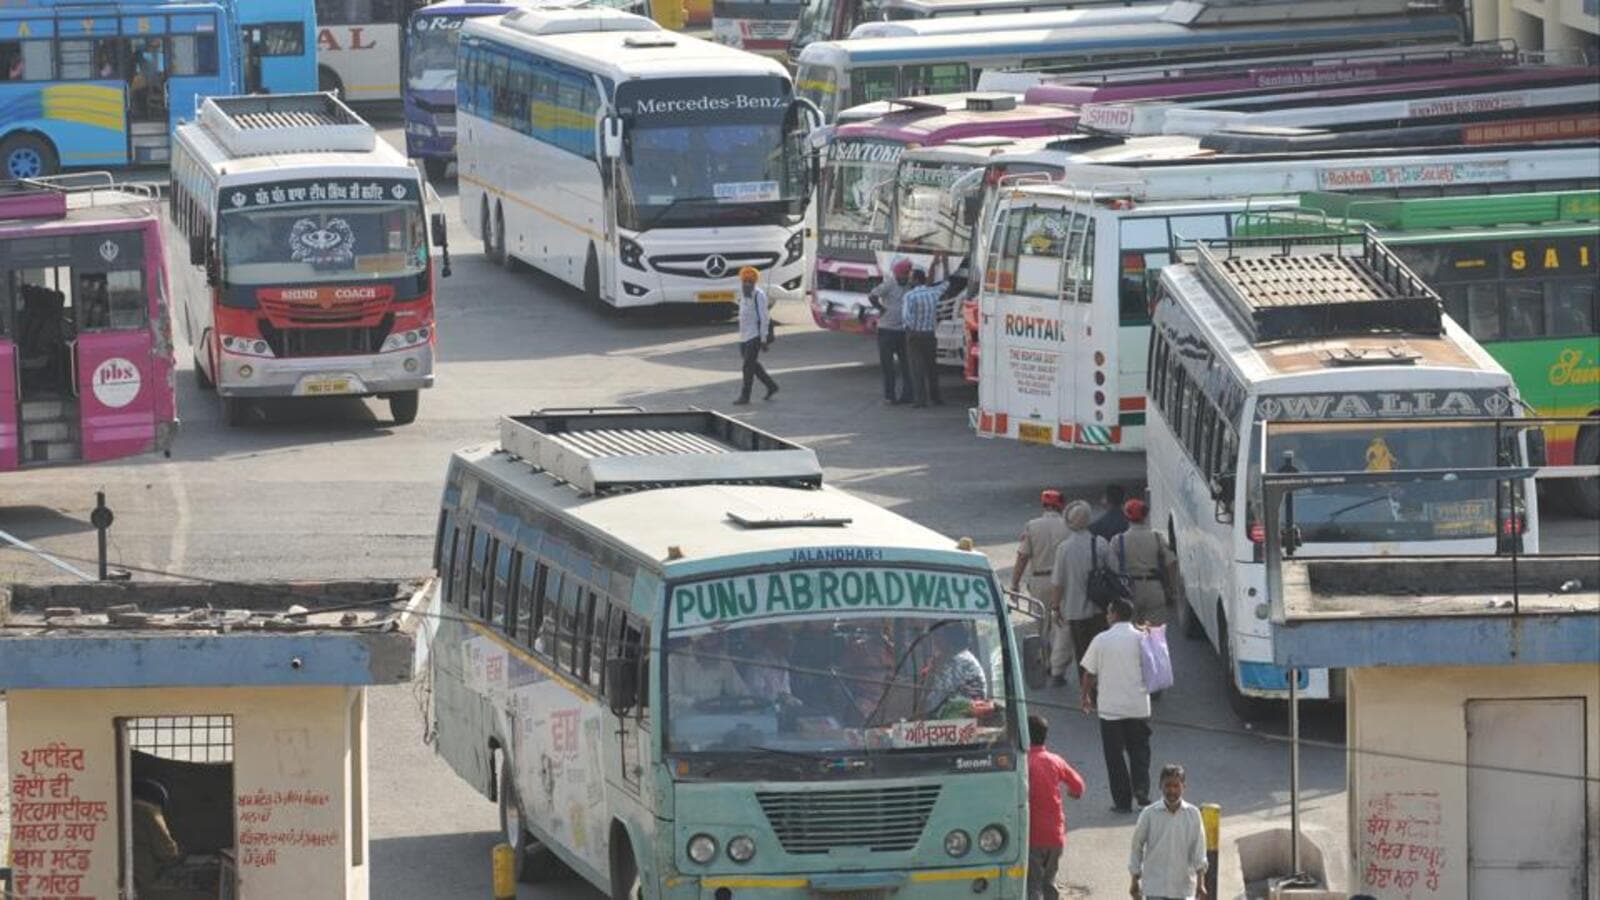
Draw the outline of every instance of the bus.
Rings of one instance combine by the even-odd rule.
[[[171,174],[171,213],[176,226],[189,239],[190,264],[204,274],[204,287],[187,291],[181,321],[201,387],[217,392],[225,425],[242,425],[253,399],[278,397],[375,396],[386,399],[395,424],[408,424],[417,416],[420,390],[432,386],[436,335],[434,307],[435,266],[428,235],[443,250],[440,275],[450,274],[443,213],[427,216],[431,194],[419,171],[331,93],[207,98],[196,121],[179,127]]]
[[[170,154],[172,128],[195,115],[199,98],[240,91],[238,35],[230,3],[217,0],[175,0],[171,3],[130,0],[64,8],[51,4],[0,7],[0,165],[0,178],[23,179],[53,174],[64,168],[102,168],[166,163]]]
[[[979,299],[980,344],[978,406],[970,415],[978,435],[1071,448],[1142,451],[1145,439],[1149,299],[1160,269],[1171,261],[1174,248],[1194,241],[1230,238],[1242,216],[1293,204],[1300,193],[1319,190],[1353,191],[1368,196],[1415,197],[1587,189],[1600,185],[1595,145],[1566,147],[1438,148],[1375,155],[1370,149],[1322,154],[1132,162],[1114,166],[1072,166],[1058,184],[1021,184],[1004,189],[984,227],[990,232]]]
[[[471,19],[463,26],[458,79],[458,174],[461,215],[492,261],[522,261],[580,289],[594,303],[624,308],[669,303],[734,304],[741,267],[755,267],[771,300],[799,299],[804,278],[805,214],[812,185],[807,135],[818,117],[793,95],[789,74],[776,61],[662,29],[650,19],[608,8],[560,10],[522,9],[496,19]]]
[[[242,93],[304,93],[318,90],[317,39],[318,35],[315,8],[311,0],[231,0],[241,35]]]
[[[0,471],[101,462],[170,449],[178,427],[173,370],[170,281],[167,276],[158,194],[151,185],[117,183],[101,172],[0,183],[0,263],[7,297],[0,312]]]
[[[826,164],[819,179],[816,247],[810,304],[814,321],[824,329],[875,335],[878,311],[868,302],[868,293],[882,278],[876,253],[885,248],[890,224],[889,212],[899,157],[908,146],[935,147],[954,139],[978,137],[1025,138],[1070,134],[1078,121],[1076,112],[1067,108],[1021,105],[1013,94],[971,94],[959,97],[935,97],[896,101],[898,109],[879,118],[836,126],[823,153]]]
[[[464,0],[440,0],[415,11],[408,22],[403,43],[405,136],[407,157],[422,160],[430,179],[439,180],[445,176],[448,164],[455,159],[457,51],[462,23],[469,18],[501,15],[517,7],[511,3]]]
[[[425,662],[432,690],[424,729],[439,756],[498,808],[502,832],[524,877],[536,874],[540,847],[612,897],[859,896],[899,894],[922,899],[1025,896],[1027,805],[1022,667],[998,583],[985,556],[956,541],[825,483],[814,452],[713,412],[605,411],[503,417],[498,442],[457,451],[450,460],[434,552],[439,584],[428,619]]]
[[[1075,28],[1099,26],[1141,24],[1161,21],[1169,5],[1158,3],[1147,3],[1134,6],[1114,6],[979,16],[975,15],[891,20],[861,23],[848,34],[849,39],[904,37],[925,37],[950,34],[966,34],[1046,28]]]
[[[1315,193],[1301,195],[1297,212],[1261,217],[1261,229],[1282,230],[1283,224],[1316,216],[1321,229],[1342,232],[1370,225],[1401,260],[1441,295],[1446,312],[1472,335],[1513,378],[1524,401],[1538,417],[1596,418],[1595,426],[1553,425],[1545,427],[1546,461],[1554,466],[1595,465],[1600,456],[1600,286],[1600,192],[1591,190],[1486,196],[1383,200],[1345,194]],[[1574,480],[1560,496],[1576,513],[1600,517],[1600,480]]]
[[[806,4],[805,0],[712,0],[712,38],[719,43],[785,61],[796,32],[799,19]]]
[[[1291,237],[1196,244],[1191,256],[1163,267],[1151,304],[1146,457],[1153,526],[1165,529],[1179,560],[1185,595],[1177,601],[1183,630],[1191,638],[1207,637],[1220,656],[1227,695],[1238,714],[1249,719],[1262,711],[1263,701],[1287,699],[1288,673],[1274,662],[1263,559],[1264,527],[1259,476],[1264,467],[1273,471],[1336,472],[1495,467],[1503,462],[1496,420],[1515,417],[1520,400],[1511,378],[1455,321],[1441,313],[1439,296],[1369,234],[1353,244]],[[1518,491],[1507,491],[1493,481],[1335,484],[1296,492],[1291,512],[1294,556],[1442,556],[1538,551],[1537,498],[1531,476]],[[1300,669],[1297,676],[1300,698],[1324,700],[1340,693],[1327,669]],[[1296,428],[1262,437],[1262,423],[1296,422]],[[1508,464],[1526,464],[1526,447],[1520,436]]]
[[[789,51],[789,59],[797,59],[805,46],[814,42],[846,39],[860,25],[880,21],[909,21],[938,18],[969,18],[986,15],[998,16],[1057,10],[1109,8],[1132,6],[1137,0],[930,0],[818,0],[804,5]]]
[[[427,4],[427,0],[314,0],[317,26],[318,91],[333,93],[341,99],[356,102],[400,99],[402,30],[412,12]],[[247,4],[256,0],[242,0]]]
[[[821,42],[808,45],[797,60],[796,82],[802,95],[815,102],[829,119],[844,108],[878,99],[973,90],[985,71],[1043,67],[1096,71],[1148,65],[1153,59],[1197,61],[1274,53],[1323,51],[1375,45],[1432,44],[1462,39],[1462,21],[1452,15],[1420,14],[1345,20],[1279,21],[1227,26],[1193,26],[1170,21],[1067,29],[1030,29],[986,34],[980,42],[961,34],[914,38],[882,38]]]

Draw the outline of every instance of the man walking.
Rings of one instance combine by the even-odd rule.
[[[912,275],[912,288],[906,292],[903,299],[907,346],[910,363],[914,407],[921,408],[930,404],[943,405],[939,388],[936,355],[937,348],[936,329],[938,304],[946,286],[944,282],[930,283],[926,272],[916,268]]]
[[[1057,548],[1051,574],[1052,600],[1046,614],[1057,617],[1051,633],[1049,668],[1053,686],[1065,685],[1068,666],[1074,657],[1081,663],[1091,641],[1104,627],[1104,618],[1088,598],[1087,584],[1093,561],[1097,556],[1103,560],[1104,543],[1088,531],[1092,512],[1088,502],[1078,500],[1068,505],[1064,514],[1068,535]]]
[[[1129,600],[1120,597],[1112,601],[1106,612],[1109,627],[1093,639],[1082,659],[1082,707],[1085,712],[1098,712],[1103,749],[1114,812],[1132,812],[1134,802],[1141,806],[1149,805],[1149,736],[1150,698],[1145,688],[1142,670],[1141,634],[1132,626],[1133,606]]]
[[[1148,506],[1143,500],[1131,499],[1124,504],[1123,513],[1129,524],[1128,529],[1111,540],[1111,562],[1115,565],[1125,565],[1133,595],[1136,622],[1153,625],[1166,624],[1169,600],[1167,586],[1172,583],[1171,572],[1172,556],[1165,534],[1153,530],[1148,521]]]
[[[909,285],[913,265],[908,259],[900,259],[893,264],[890,278],[883,279],[868,295],[868,302],[879,311],[877,338],[885,401],[892,404],[905,404],[912,401],[911,376],[903,320],[903,296]],[[897,392],[896,379],[897,373],[899,382]]]
[[[1127,529],[1128,523],[1124,516],[1123,507],[1125,500],[1125,491],[1121,485],[1110,484],[1105,487],[1102,498],[1103,510],[1090,527],[1091,532],[1103,539],[1108,540]]]
[[[1047,489],[1040,493],[1042,512],[1038,516],[1028,521],[1020,538],[1013,568],[1010,588],[1013,593],[1019,592],[1026,577],[1027,593],[1047,609],[1040,623],[1048,668],[1048,652],[1056,618],[1048,613],[1048,606],[1051,596],[1051,573],[1057,548],[1069,534],[1062,513],[1063,501],[1060,491]]]
[[[734,402],[737,406],[749,403],[753,381],[759,379],[766,388],[765,399],[769,400],[779,391],[779,386],[766,371],[759,361],[760,352],[771,345],[771,325],[767,294],[757,284],[760,272],[749,266],[740,269],[741,292],[739,297],[738,318],[740,349],[743,361],[741,392]]]
[[[1168,763],[1160,772],[1163,802],[1146,806],[1140,814],[1134,833],[1129,866],[1131,877],[1130,895],[1136,900],[1207,900],[1204,875],[1208,867],[1202,818],[1199,809],[1183,799],[1186,777],[1183,766]]]
[[[1078,772],[1062,757],[1049,751],[1045,746],[1049,724],[1040,714],[1030,712],[1028,719],[1030,746],[1028,757],[1029,791],[1029,847],[1027,881],[1028,900],[1059,900],[1058,875],[1066,838],[1066,824],[1060,790],[1063,785],[1073,799],[1081,798],[1085,783]]]

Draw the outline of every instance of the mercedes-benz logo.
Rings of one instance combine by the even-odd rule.
[[[704,264],[704,269],[705,273],[708,277],[717,278],[725,275],[728,269],[728,262],[721,254],[713,254],[707,258]]]

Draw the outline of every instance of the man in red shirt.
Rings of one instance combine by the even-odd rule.
[[[1063,784],[1072,798],[1080,798],[1085,790],[1081,775],[1061,757],[1045,749],[1049,723],[1040,715],[1034,712],[1028,716],[1030,747],[1028,756],[1030,829],[1027,891],[1029,900],[1059,900],[1057,877],[1066,838],[1066,826],[1060,788]]]

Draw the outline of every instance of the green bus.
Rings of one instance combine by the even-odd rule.
[[[1542,417],[1596,417],[1596,425],[1553,427],[1546,434],[1547,459],[1551,466],[1600,463],[1600,190],[1405,199],[1377,199],[1346,194],[1310,193],[1300,196],[1300,216],[1318,216],[1332,228],[1371,225],[1389,247],[1442,296],[1448,314],[1467,329],[1513,377],[1522,399]],[[1581,479],[1564,497],[1577,513],[1600,517],[1600,479]]]

